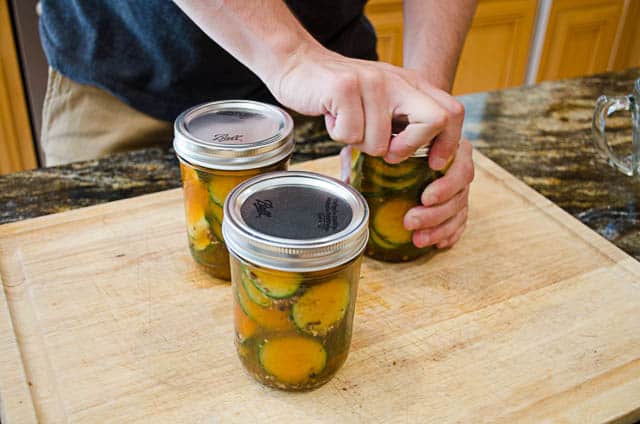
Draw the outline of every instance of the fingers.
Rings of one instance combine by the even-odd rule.
[[[429,158],[429,164],[432,169],[437,170],[442,170],[455,153],[460,139],[462,135],[462,128],[465,112],[464,106],[456,99],[444,91],[431,87],[425,87],[423,83],[420,87],[432,97],[446,112],[447,119],[445,127],[438,135],[432,143]]]
[[[336,78],[331,88],[332,92],[324,101],[325,119],[327,130],[331,138],[337,141],[349,144],[361,143],[363,139],[365,118],[358,80],[354,77],[348,75],[341,78]]]
[[[414,231],[412,238],[414,245],[419,248],[439,244],[446,245],[449,239],[455,238],[459,229],[465,225],[468,213],[468,207],[465,207],[451,218],[437,227]]]
[[[443,177],[439,178],[430,184],[422,194],[421,201],[424,206],[431,206],[447,202],[448,200],[452,198],[471,183],[474,177],[474,170],[472,156],[472,146],[467,140],[463,140],[458,148],[458,151],[452,164]]]
[[[402,93],[402,99],[395,109],[394,114],[406,115],[408,121],[408,125],[398,136],[393,139],[389,145],[389,150],[384,159],[391,163],[397,163],[411,156],[418,148],[429,144],[435,138],[439,136],[447,127],[448,117],[447,111],[430,97],[414,89],[409,89],[407,93]]]
[[[361,145],[354,146],[364,152],[372,156],[384,156],[387,152],[391,134],[392,113],[388,106],[389,102],[386,91],[386,83],[384,79],[384,75],[379,71],[370,70],[361,74],[360,81],[365,115],[364,130],[364,137]]]
[[[379,70],[371,69],[359,73],[355,76],[344,77],[335,83],[333,100],[326,108],[328,112],[325,116],[325,120],[329,134],[334,140],[352,145],[359,150],[373,156],[382,156],[387,152],[391,131],[392,114],[386,92],[385,76]]]
[[[408,211],[404,218],[404,225],[406,229],[412,231],[427,228],[436,227],[452,217],[468,205],[468,199],[469,187],[465,188],[448,201],[442,204],[431,207],[418,206]]]
[[[439,249],[442,249],[450,247],[457,243],[466,229],[466,222],[454,233],[455,234],[446,240],[438,242],[436,245]]]
[[[417,123],[408,125],[403,131],[392,139],[389,145],[389,150],[384,157],[384,160],[389,163],[398,163],[408,158],[419,148],[427,144],[436,137],[442,128],[440,125],[426,124],[421,124]]]

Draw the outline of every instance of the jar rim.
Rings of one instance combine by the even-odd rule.
[[[227,170],[255,169],[273,164],[291,155],[294,149],[293,130],[293,120],[286,111],[274,105],[248,100],[225,100],[200,104],[187,109],[178,116],[174,124],[174,140],[173,145],[177,156],[188,162],[205,168]],[[230,127],[237,132],[230,134],[226,132]]]
[[[350,261],[362,253],[367,243],[369,232],[368,226],[369,208],[363,196],[350,186],[336,179],[311,172],[299,171],[281,171],[258,175],[238,185],[228,196],[224,204],[223,237],[229,251],[238,257],[248,262],[271,269],[294,272],[317,271],[338,266]],[[303,204],[302,196],[292,200],[294,209],[306,213],[307,217],[315,216],[314,205],[322,205],[329,199],[338,199],[335,204],[339,205],[342,218],[347,215],[344,209],[347,205],[351,213],[348,221],[344,219],[344,226],[324,236],[317,235],[321,230],[312,230],[312,237],[297,237],[278,235],[273,232],[269,233],[256,227],[243,213],[243,205],[255,197],[255,193],[264,193],[275,190],[294,193],[293,187],[303,192],[307,190],[312,199],[317,192],[316,203]],[[302,221],[287,221],[291,226]]]

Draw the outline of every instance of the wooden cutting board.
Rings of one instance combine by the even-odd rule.
[[[0,268],[3,287],[0,303],[0,392],[3,423],[56,422],[376,422],[598,422],[615,419],[631,421],[640,417],[640,264],[484,157],[475,152],[477,168],[467,232],[458,245],[431,258],[407,264],[386,264],[366,259],[362,270],[351,353],[343,369],[325,386],[308,393],[287,393],[261,387],[243,372],[233,347],[230,285],[208,278],[191,260],[187,248],[180,189],[0,226]],[[297,168],[338,175],[338,160],[334,157],[304,164]]]

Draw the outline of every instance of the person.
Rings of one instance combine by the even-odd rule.
[[[433,245],[443,249],[456,243],[466,227],[469,187],[473,177],[472,147],[460,138],[465,108],[449,94],[458,59],[475,7],[475,0],[404,0],[404,68],[376,61],[376,35],[363,13],[366,0],[220,0],[148,0],[141,3],[123,0],[41,0],[40,36],[51,69],[43,108],[42,149],[48,166],[171,141],[173,119],[182,111],[195,104],[219,99],[242,98],[278,103],[302,115],[324,116],[330,138],[392,163],[400,162],[425,143],[432,141],[428,165],[439,171],[451,163],[445,176],[428,186],[422,196],[422,204],[408,211],[404,218],[404,226],[413,232],[413,242],[418,247]],[[409,123],[401,133],[391,139],[391,120],[400,116]]]

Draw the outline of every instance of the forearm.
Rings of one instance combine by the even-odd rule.
[[[416,70],[433,85],[448,92],[451,90],[459,57],[475,10],[476,0],[404,0],[404,67]]]
[[[210,37],[232,55],[255,73],[268,85],[274,73],[279,72],[284,62],[290,57],[306,49],[321,48],[320,44],[307,32],[282,0],[173,0],[177,5]]]

